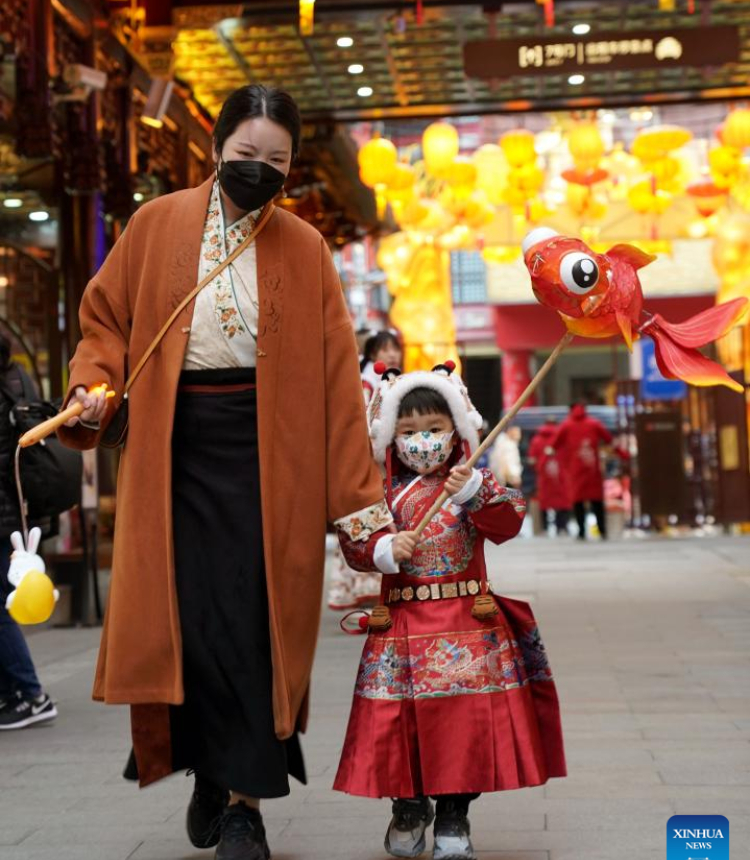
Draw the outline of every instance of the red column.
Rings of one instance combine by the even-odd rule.
[[[531,364],[532,352],[528,350],[513,350],[504,352],[501,363],[503,409],[507,410],[514,404],[531,381]],[[525,404],[531,406],[536,404],[536,398],[534,394]]]

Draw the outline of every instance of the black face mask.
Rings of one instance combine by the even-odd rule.
[[[220,186],[234,204],[243,211],[253,211],[261,208],[280,192],[286,178],[285,174],[264,162],[253,160],[222,161],[217,173]]]

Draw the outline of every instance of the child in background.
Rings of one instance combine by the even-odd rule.
[[[556,691],[534,619],[528,604],[493,596],[488,586],[484,555],[484,539],[500,544],[518,534],[525,508],[519,492],[500,487],[489,470],[472,470],[460,462],[476,445],[481,420],[451,363],[429,372],[385,372],[367,411],[374,454],[386,471],[386,497],[400,533],[341,534],[341,543],[347,562],[356,569],[382,571],[381,608],[370,619],[371,629],[363,651],[345,743],[334,788],[354,795],[393,798],[393,815],[385,837],[385,849],[395,857],[416,857],[426,849],[426,829],[435,818],[433,860],[474,859],[468,816],[469,804],[481,794],[542,784],[552,777],[566,775]],[[445,486],[452,495],[418,540],[413,531]]]
[[[359,606],[371,607],[377,602],[380,586],[380,578],[379,573],[355,571],[348,567],[337,545],[334,554],[327,601],[328,607],[335,611],[347,610]],[[360,366],[365,404],[369,404],[379,377],[374,370],[375,363],[383,362],[387,367],[401,364],[402,349],[397,335],[392,330],[384,330],[372,334],[364,343],[364,354]]]

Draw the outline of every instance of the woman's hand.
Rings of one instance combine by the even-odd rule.
[[[452,468],[450,475],[445,484],[444,490],[451,496],[455,495],[462,489],[472,476],[472,469],[465,465],[459,465]]]
[[[80,386],[75,389],[75,393],[69,404],[70,406],[76,401],[84,405],[84,410],[79,417],[74,417],[68,420],[65,426],[72,427],[76,425],[80,420],[90,423],[96,423],[100,421],[104,415],[107,407],[106,395],[106,391],[104,390],[97,394],[92,394],[88,393],[85,387]]]
[[[414,532],[405,531],[397,534],[393,540],[391,549],[395,563],[399,563],[410,560],[417,546],[418,539]]]

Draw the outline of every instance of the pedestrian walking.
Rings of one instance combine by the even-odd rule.
[[[559,454],[564,465],[579,531],[578,540],[586,540],[586,513],[588,504],[594,513],[601,538],[606,539],[607,535],[604,502],[603,480],[600,462],[600,446],[612,444],[612,436],[600,421],[588,415],[584,403],[577,403],[572,406],[568,416],[561,424],[551,444]]]
[[[10,360],[11,344],[6,336],[0,332],[0,730],[20,729],[55,719],[58,713],[56,705],[42,687],[22,631],[6,609],[6,600],[13,587],[7,578],[12,550],[11,534],[21,529],[21,519],[18,497],[13,478],[13,461],[15,450],[15,438],[10,421],[10,408],[17,399],[31,401],[37,398],[35,386],[21,366]],[[49,534],[51,523],[47,522],[42,524]]]
[[[334,788],[358,796],[393,798],[392,817],[386,832],[385,849],[394,857],[416,857],[426,849],[426,830],[434,819],[434,860],[475,858],[470,836],[469,806],[480,794],[543,784],[550,778],[566,774],[556,689],[529,604],[492,595],[488,589],[483,542],[501,543],[517,535],[525,512],[521,493],[500,486],[489,470],[470,469],[460,461],[478,444],[477,429],[482,423],[460,378],[444,365],[431,372],[420,371],[399,376],[387,374],[374,396],[368,415],[374,455],[386,470],[386,493],[399,533],[378,532],[362,543],[342,534],[342,546],[350,565],[383,572],[380,615],[370,617],[371,631],[363,650],[346,737]],[[452,495],[419,539],[413,530],[444,488]]]
[[[557,535],[566,534],[572,505],[564,466],[553,444],[554,439],[559,429],[556,419],[550,418],[544,422],[532,439],[529,448],[529,461],[535,470],[537,479],[537,496],[545,529],[551,521]]]
[[[352,570],[346,563],[340,548],[337,542],[333,555],[331,576],[327,601],[329,608],[333,610],[345,610],[360,606],[373,606],[377,601],[380,590],[380,578],[377,574]],[[379,378],[374,369],[375,363],[383,363],[387,367],[400,367],[402,354],[401,345],[395,333],[389,330],[376,332],[368,338],[364,346],[364,355],[360,365],[365,403],[368,405]]]
[[[506,432],[500,433],[491,449],[489,457],[490,467],[496,479],[501,485],[520,489],[523,469],[520,452],[521,430],[517,427],[510,427]]]
[[[310,676],[320,617],[327,519],[361,538],[390,522],[379,474],[370,454],[354,332],[331,256],[321,234],[302,220],[274,205],[299,148],[300,117],[296,103],[283,91],[250,84],[229,95],[214,128],[215,173],[200,187],[167,195],[141,207],[85,291],[80,312],[83,337],[72,360],[70,394],[85,404],[81,422],[62,430],[62,439],[78,449],[95,447],[117,413],[85,389],[102,381],[121,394],[127,369],[132,371],[174,309],[204,283],[148,358],[129,395],[129,425],[119,473],[112,581],[93,697],[112,704],[130,704],[135,769],[143,787],[179,770],[194,769],[195,786],[188,812],[188,835],[196,848],[217,845],[216,860],[266,860],[270,855],[258,801],[289,794],[288,774],[306,779],[297,734],[307,723]]]

